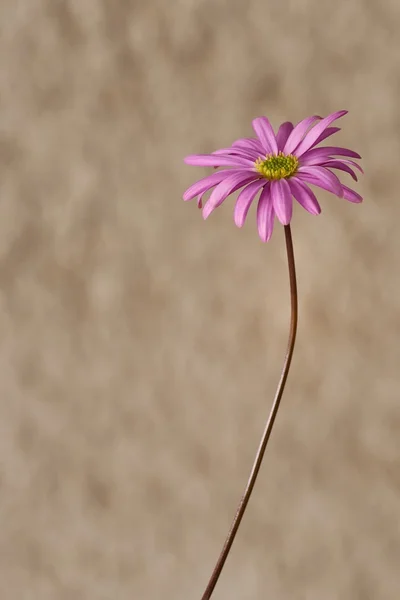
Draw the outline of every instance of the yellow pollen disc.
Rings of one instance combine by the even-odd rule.
[[[264,159],[258,158],[255,163],[255,168],[261,175],[269,180],[277,180],[283,178],[287,178],[293,175],[297,170],[299,163],[298,159],[293,155],[284,155],[283,152],[279,152],[278,155],[267,155]]]

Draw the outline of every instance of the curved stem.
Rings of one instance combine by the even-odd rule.
[[[284,226],[289,273],[291,304],[291,317],[290,330],[287,350],[281,375],[272,407],[262,437],[249,478],[246,488],[240,502],[234,519],[222,550],[203,596],[201,600],[209,600],[218,581],[219,577],[229,553],[249,500],[256,481],[279,407],[283,393],[289,370],[293,353],[296,336],[298,316],[298,308],[297,289],[294,254],[290,225]]]

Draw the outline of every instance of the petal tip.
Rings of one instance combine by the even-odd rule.
[[[340,118],[346,115],[350,111],[343,109],[331,114],[331,115],[328,116],[332,116],[336,115],[335,120]]]
[[[234,212],[234,222],[236,226],[236,227],[241,228],[244,226],[245,220],[246,219],[241,218],[237,215]]]
[[[210,216],[213,211],[215,207],[212,206],[209,201],[203,206],[202,211],[202,215],[204,220],[205,220]]]
[[[271,239],[273,232],[274,231],[270,231],[269,233],[268,231],[266,235],[265,233],[261,234],[259,232],[259,239],[260,239],[262,243],[268,243]]]

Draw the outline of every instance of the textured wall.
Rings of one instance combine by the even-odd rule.
[[[399,292],[400,83],[399,0],[303,1],[231,0],[2,0],[0,60],[1,178],[0,229],[0,595],[7,600],[199,600],[240,497],[274,393],[286,345],[289,311],[283,229],[278,226],[269,245],[259,242],[253,210],[243,231],[234,227],[230,200],[205,223],[194,203],[183,203],[182,191],[207,170],[184,166],[181,157],[192,152],[207,152],[251,133],[251,118],[266,113],[274,124],[348,108],[337,142],[360,151],[367,174],[356,189],[366,197],[363,205],[353,205],[321,191],[322,216],[314,217],[296,207],[293,230],[298,265],[300,304],[298,343],[284,401],[254,496],[215,594],[215,600],[303,599],[312,600],[393,600],[400,595]]]

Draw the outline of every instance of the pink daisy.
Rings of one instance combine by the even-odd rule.
[[[203,205],[203,199],[208,192],[212,190],[210,195],[203,208],[203,216],[205,220],[231,193],[243,188],[237,197],[234,213],[234,220],[238,227],[243,227],[250,205],[260,192],[257,208],[257,221],[259,236],[264,243],[270,239],[273,231],[275,215],[284,226],[291,222],[293,206],[293,198],[311,214],[319,214],[321,209],[316,197],[308,184],[319,187],[351,202],[356,203],[362,202],[362,196],[342,183],[332,169],[344,171],[357,181],[354,167],[363,172],[361,168],[352,158],[361,159],[360,155],[349,149],[331,146],[316,147],[324,140],[341,129],[329,125],[348,112],[343,109],[324,118],[313,116],[302,120],[294,127],[292,123],[286,122],[281,125],[276,135],[267,117],[256,118],[253,122],[253,127],[257,137],[236,140],[231,147],[218,150],[208,155],[190,155],[185,158],[185,164],[199,166],[226,167],[200,180],[187,189],[183,196],[184,201],[196,198],[200,209]]]

